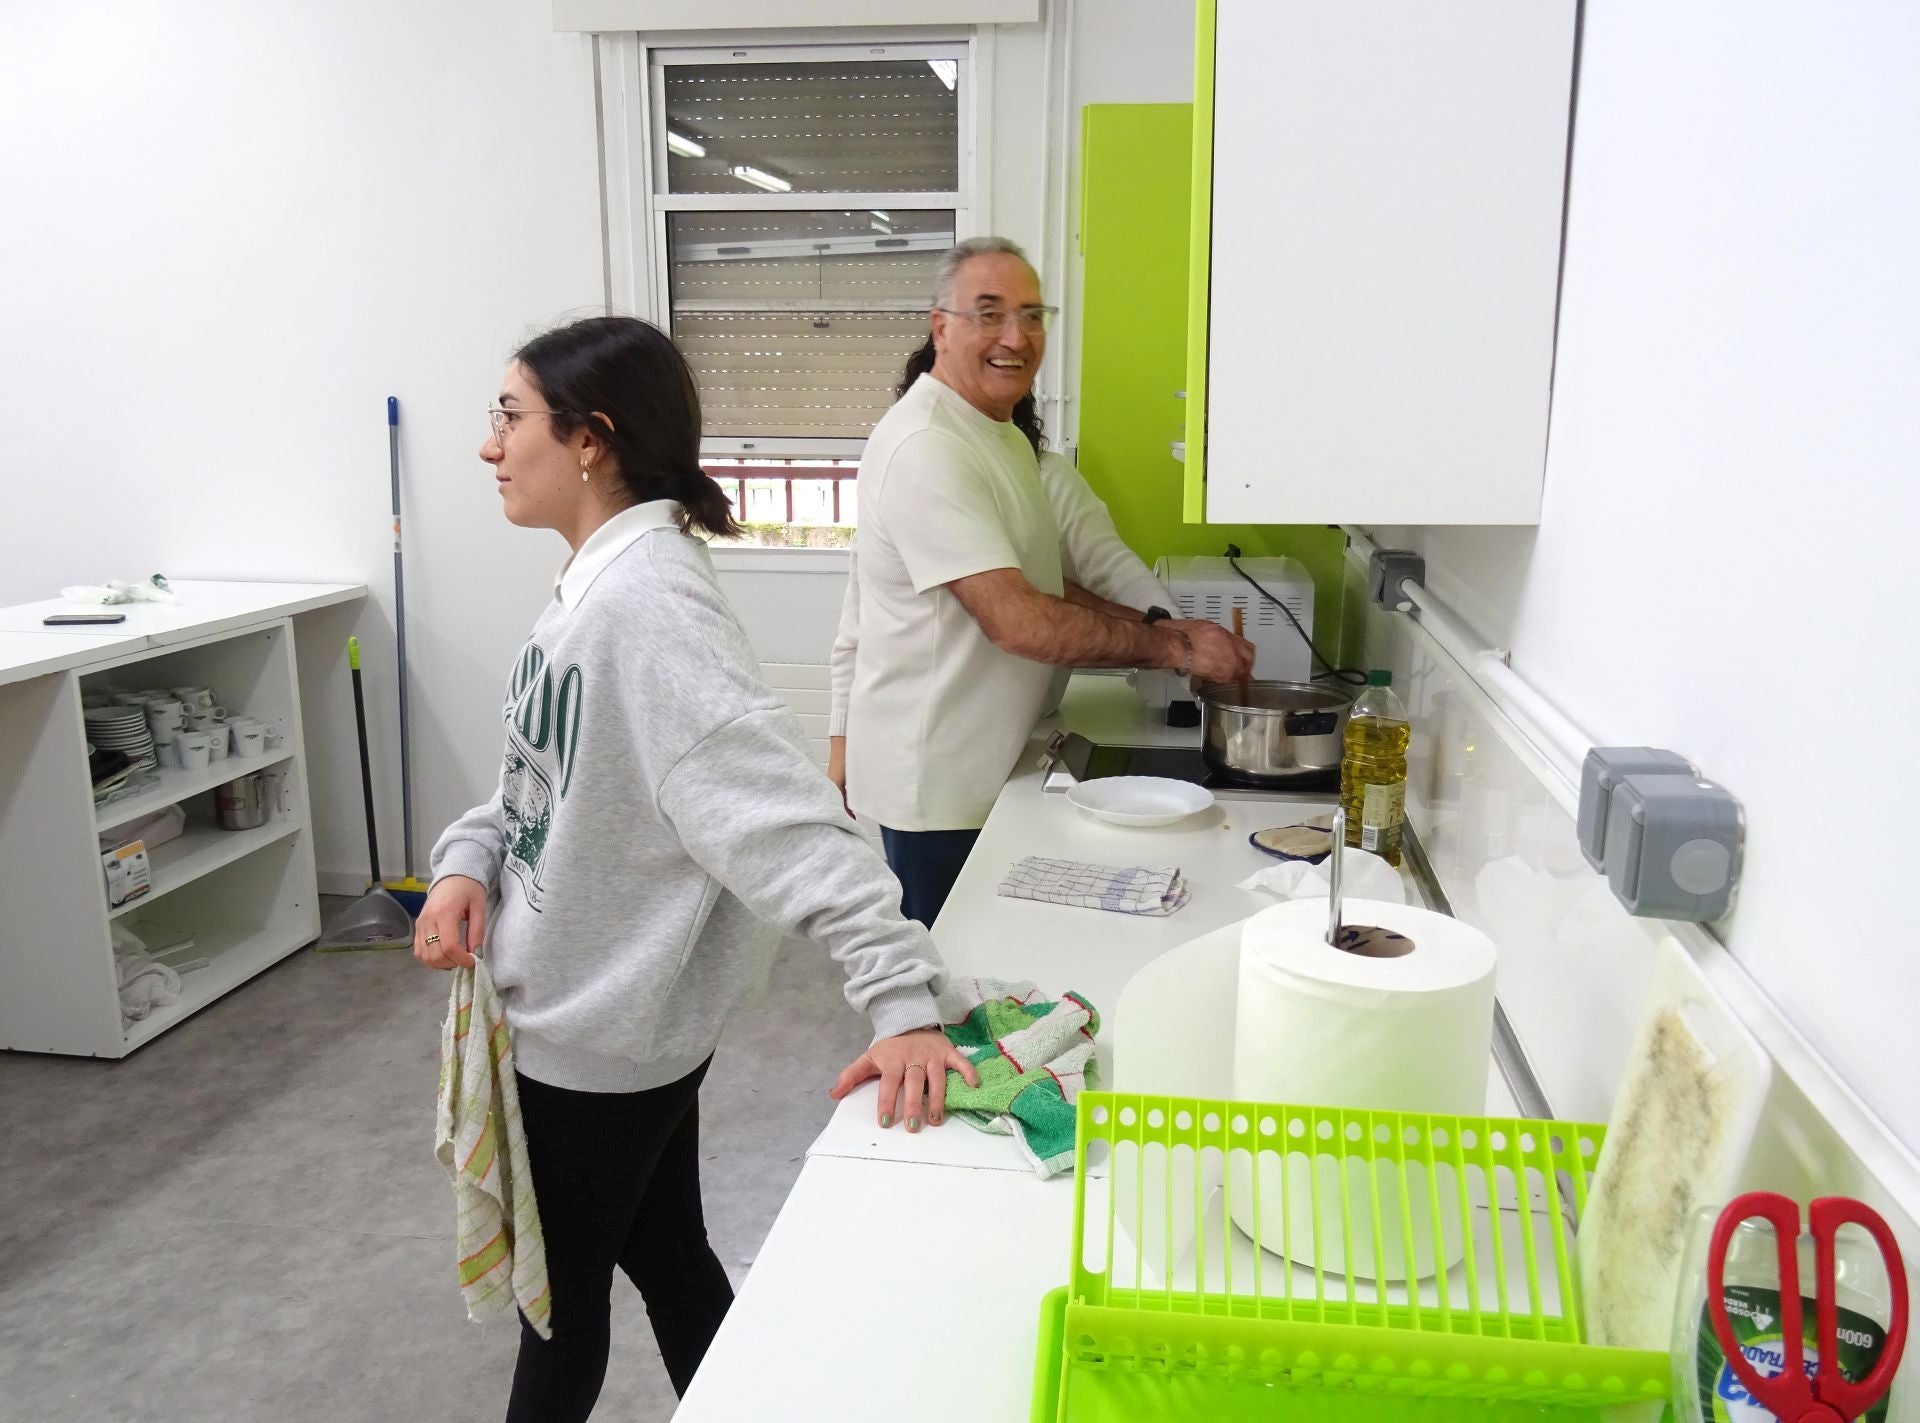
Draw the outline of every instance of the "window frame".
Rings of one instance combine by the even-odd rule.
[[[814,211],[859,208],[953,212],[956,237],[985,228],[986,154],[984,115],[988,112],[992,65],[991,44],[979,34],[929,35],[903,40],[876,35],[865,41],[836,33],[833,42],[769,42],[758,37],[738,43],[654,43],[638,34],[638,94],[630,94],[627,114],[640,120],[637,193],[645,210],[628,237],[645,267],[635,273],[636,297],[644,295],[658,323],[671,334],[674,330],[668,226],[671,214],[688,212]],[[957,190],[945,192],[674,194],[668,192],[664,70],[681,65],[826,63],[905,58],[957,61]],[[702,457],[742,459],[858,459],[865,447],[865,437],[712,437],[702,432]],[[925,311],[923,299],[882,299],[861,310]],[[818,310],[821,303],[797,301],[788,307],[765,302],[768,310]],[[610,307],[614,298],[610,255],[608,282]]]

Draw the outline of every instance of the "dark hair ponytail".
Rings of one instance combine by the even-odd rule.
[[[1037,404],[1030,391],[1015,407],[1011,415],[1011,421],[1028,438],[1037,456],[1045,449],[1044,426],[1037,412]],[[930,334],[924,344],[909,356],[900,381],[896,388],[896,399],[903,397],[921,376],[931,372],[937,357],[937,348]]]
[[[515,355],[554,412],[550,422],[556,437],[564,440],[589,423],[613,452],[617,475],[635,504],[670,498],[684,506],[686,528],[715,536],[737,536],[741,531],[725,493],[700,465],[701,414],[697,388],[690,367],[668,336],[650,323],[631,317],[593,317],[550,330],[526,343]]]

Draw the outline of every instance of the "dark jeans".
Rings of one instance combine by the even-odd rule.
[[[603,1383],[610,1347],[610,1289],[616,1264],[641,1292],[676,1395],[684,1393],[733,1300],[730,1284],[706,1237],[699,1186],[697,1092],[710,1062],[665,1087],[634,1093],[590,1093],[561,1089],[521,1076],[516,1077],[544,1240],[552,1301],[552,1340],[543,1342],[522,1317],[521,1339],[507,1417],[508,1423],[574,1423],[589,1418]]]
[[[902,913],[930,928],[951,891],[981,831],[963,830],[908,832],[881,827],[885,858],[903,886]]]

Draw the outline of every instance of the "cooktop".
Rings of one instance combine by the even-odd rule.
[[[1284,794],[1338,790],[1339,774],[1337,766],[1303,773],[1283,784],[1249,781],[1209,767],[1200,747],[1138,746],[1096,743],[1077,734],[1068,734],[1060,750],[1061,764],[1080,781],[1124,775],[1165,777],[1187,781],[1210,788],[1261,791]]]

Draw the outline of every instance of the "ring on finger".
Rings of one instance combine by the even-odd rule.
[[[438,933],[428,935],[425,939],[425,943],[430,945],[440,941],[441,937]]]

